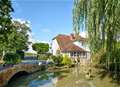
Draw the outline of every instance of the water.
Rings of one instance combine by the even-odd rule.
[[[9,87],[55,87],[55,86],[58,81],[58,77],[60,76],[60,72],[51,72],[53,73],[48,72],[44,72],[38,71],[40,72],[37,72],[33,74],[22,76],[16,79],[10,81],[10,83],[6,86]]]
[[[102,79],[99,77],[100,75],[95,76],[92,80],[90,80],[86,78],[86,74],[84,72],[84,68],[85,70],[89,69],[87,67],[83,68],[85,67],[81,67],[77,66],[79,67],[75,67],[71,69],[67,69],[63,71],[59,72],[61,71],[55,72],[48,72],[44,71],[42,72],[40,71],[33,74],[23,76],[11,81],[10,82],[7,87],[120,87],[120,85],[119,85],[112,83],[110,78],[108,77],[106,77]]]
[[[92,86],[92,83],[84,80],[83,77],[84,79],[84,75],[79,73],[79,68],[74,68],[72,69],[67,69],[62,71],[54,72],[47,72],[45,71],[41,72],[41,71],[28,75],[23,76],[15,79],[11,80],[7,87],[94,87],[96,86]]]

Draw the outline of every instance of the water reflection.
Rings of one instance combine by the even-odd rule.
[[[29,85],[27,86],[32,87],[55,87],[53,86],[57,83],[57,79],[58,78],[54,77],[54,73],[46,73],[48,74],[43,74],[37,77],[39,78],[36,79],[31,81]]]
[[[58,78],[60,74],[60,72],[48,73],[50,72],[38,72],[27,76],[23,76],[19,78],[13,80],[6,86],[9,87],[55,87],[56,84],[58,80]]]
[[[61,74],[64,72],[44,72],[46,71],[43,72],[39,71],[41,72],[36,72],[36,73],[25,76],[22,76],[18,78],[15,78],[12,80],[10,82],[6,87],[55,87],[57,82],[58,82],[58,79],[64,76]]]

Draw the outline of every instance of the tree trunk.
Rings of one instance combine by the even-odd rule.
[[[3,61],[5,55],[5,51],[3,51],[2,54],[1,60]]]

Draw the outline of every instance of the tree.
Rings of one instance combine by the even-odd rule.
[[[10,0],[0,0],[0,56],[2,56],[2,61],[3,59],[5,54],[8,53],[12,53],[10,52],[14,53],[19,50],[25,50],[29,47],[27,47],[29,43],[28,38],[29,34],[28,36],[28,32],[30,32],[30,29],[27,22],[22,23],[18,21],[12,19],[11,15],[11,11],[12,12],[14,11],[12,7],[11,2]]]
[[[12,51],[16,51],[15,52],[19,50],[27,50],[28,48],[29,42],[30,44],[29,40],[29,36],[28,32],[30,32],[30,27],[27,25],[29,25],[27,21],[24,21],[24,23],[18,22],[20,21],[13,20],[12,25],[13,23],[13,26],[12,33],[8,36],[11,37],[10,40],[10,46],[9,46],[11,50],[12,47]]]
[[[5,53],[3,52],[7,51],[9,38],[8,38],[10,33],[11,33],[12,24],[10,23],[12,23],[11,20],[11,12],[13,12],[14,11],[12,7],[11,2],[10,0],[0,0],[0,52],[2,56],[2,59]]]
[[[32,46],[33,50],[37,51],[38,54],[45,53],[49,51],[49,44],[45,43],[34,43]]]
[[[110,67],[110,64],[113,63],[113,59],[115,61],[117,61],[119,58],[113,55],[114,54],[119,55],[115,53],[120,53],[118,45],[119,41],[118,42],[118,37],[120,34],[120,15],[119,17],[120,12],[119,7],[120,9],[120,0],[75,0],[74,3],[75,1],[73,12],[73,25],[79,28],[75,28],[79,31],[80,28],[77,26],[86,26],[84,27],[88,34],[89,41],[88,41],[90,46],[91,54],[93,55],[97,53],[102,49],[106,52],[106,66],[108,69],[109,71]],[[114,63],[117,64],[119,63]],[[118,62],[120,62],[119,60]],[[119,52],[116,52],[117,51]]]

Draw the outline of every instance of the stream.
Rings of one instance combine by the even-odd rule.
[[[111,79],[108,77],[106,77],[102,79],[98,76],[100,75],[95,76],[92,80],[86,79],[86,76],[84,72],[85,71],[83,70],[88,68],[80,67],[79,66],[77,67],[71,68],[63,70],[49,71],[39,71],[32,74],[21,76],[14,79],[10,81],[8,85],[5,87],[120,87],[120,85],[114,84],[116,83],[111,82]]]

